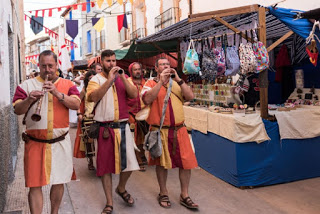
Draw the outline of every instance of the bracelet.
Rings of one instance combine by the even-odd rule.
[[[183,83],[185,83],[183,79],[182,79],[178,82],[177,82],[180,87]]]
[[[64,94],[62,93],[61,92],[62,98],[57,100],[59,100],[59,102],[63,102],[64,100]]]

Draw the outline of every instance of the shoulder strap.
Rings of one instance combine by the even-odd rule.
[[[166,96],[165,97],[163,106],[162,110],[162,114],[160,122],[160,126],[159,130],[161,130],[164,120],[164,118],[167,106],[171,91],[172,87],[172,83],[173,81],[171,77],[169,80],[169,86],[167,90]]]

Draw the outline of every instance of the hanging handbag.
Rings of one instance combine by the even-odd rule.
[[[269,66],[269,57],[268,52],[264,44],[260,41],[259,42],[255,32],[252,32],[255,34],[251,37],[254,37],[253,50],[255,56],[257,61],[256,73],[260,73],[261,71],[266,70]]]
[[[165,114],[169,98],[171,93],[172,85],[172,78],[170,78],[169,82],[169,86],[165,97],[163,106],[162,111],[162,115],[160,121],[160,125],[159,129],[151,131],[151,130],[146,134],[144,144],[144,149],[149,151],[150,152],[150,156],[154,159],[160,157],[162,153],[162,149],[161,132],[160,132],[163,125]]]
[[[189,45],[188,49],[184,63],[183,73],[186,74],[198,74],[200,70],[199,63],[199,58],[197,53],[194,47],[193,39],[192,41],[191,39]]]

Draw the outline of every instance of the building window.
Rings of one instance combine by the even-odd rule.
[[[86,9],[87,9],[87,13],[90,12],[90,0],[86,0],[87,4]]]
[[[89,31],[91,30],[87,31],[87,53],[91,53],[91,31]]]

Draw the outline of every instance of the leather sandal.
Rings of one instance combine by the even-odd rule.
[[[128,206],[133,206],[134,204],[134,199],[133,202],[129,202],[130,198],[131,198],[133,199],[129,193],[125,190],[124,192],[120,193],[121,192],[117,189],[119,188],[116,188],[115,192],[119,195]]]
[[[171,208],[171,203],[168,196],[166,195],[160,195],[159,193],[158,198],[158,202],[161,207],[166,208],[166,209]],[[166,205],[163,205],[163,203],[166,203]]]
[[[103,214],[111,214],[113,211],[113,206],[109,205],[106,205],[102,212],[100,213]]]
[[[191,198],[189,196],[185,198],[183,198],[180,194],[180,204],[184,206],[189,209],[195,210],[199,209],[199,206],[193,202]]]
[[[138,171],[143,172],[147,171],[146,170],[145,165],[143,164],[139,164],[140,170]]]

